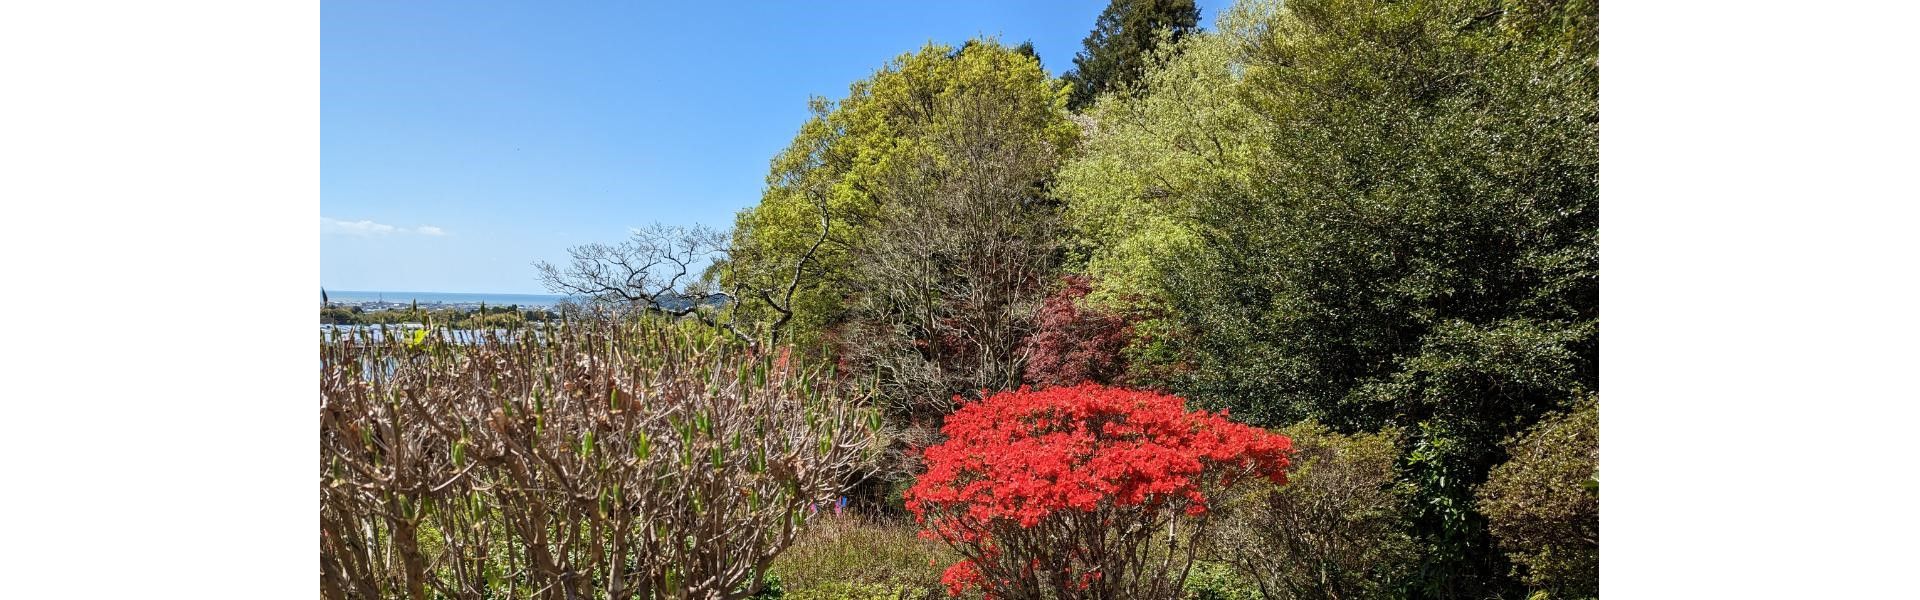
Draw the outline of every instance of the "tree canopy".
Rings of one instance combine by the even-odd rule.
[[[1582,2],[1296,0],[1284,3],[1244,2],[1222,16],[1218,33],[1189,37],[1152,73],[1142,95],[1102,98],[1085,155],[1063,168],[1059,187],[1084,265],[1100,284],[1093,298],[1162,306],[1172,323],[1165,336],[1188,366],[1174,388],[1258,422],[1278,425],[1312,417],[1342,431],[1405,429],[1414,441],[1402,474],[1422,487],[1423,584],[1436,597],[1499,591],[1504,568],[1471,506],[1471,490],[1502,457],[1499,442],[1546,412],[1598,388],[1598,103],[1594,5]]]
[[[1395,551],[1322,556],[1324,566],[1370,565],[1336,587],[1414,598],[1511,597],[1538,587],[1588,591],[1585,562],[1564,568],[1534,533],[1488,521],[1504,498],[1527,497],[1508,474],[1488,492],[1489,472],[1531,446],[1506,442],[1598,392],[1598,4],[1579,0],[1243,0],[1220,14],[1212,32],[1199,32],[1193,2],[1117,0],[1106,9],[1066,78],[1049,77],[1028,45],[1011,48],[989,38],[927,47],[894,58],[839,99],[814,98],[811,116],[771,164],[762,200],[739,214],[705,278],[725,294],[738,331],[773,331],[795,345],[797,359],[826,362],[876,388],[900,447],[931,445],[958,398],[978,398],[1028,383],[1057,388],[1091,380],[1157,389],[1261,427],[1311,423],[1316,437],[1381,440],[1349,471],[1366,478],[1326,484],[1375,501],[1329,503],[1300,539],[1345,522],[1370,522]],[[908,453],[895,452],[897,481],[920,468]],[[665,280],[672,289],[686,272],[676,266]],[[1543,565],[1517,577],[1514,562]]]
[[[1192,0],[1113,0],[1099,16],[1093,29],[1083,41],[1083,50],[1074,57],[1075,68],[1062,76],[1074,85],[1068,108],[1078,110],[1092,104],[1096,96],[1134,84],[1148,68],[1156,48],[1163,38],[1176,41],[1197,29],[1201,12]]]
[[[1017,382],[1018,349],[1055,257],[1055,203],[1049,200],[1045,184],[1075,148],[1079,133],[1065,111],[1066,86],[1046,73],[1029,51],[977,39],[957,48],[933,44],[895,59],[870,78],[854,83],[846,99],[813,101],[814,114],[786,151],[774,159],[763,202],[739,215],[734,236],[733,277],[774,277],[826,231],[824,247],[794,303],[795,338],[808,345],[830,344],[848,361],[883,372],[881,380],[901,401],[943,403],[955,393]]]

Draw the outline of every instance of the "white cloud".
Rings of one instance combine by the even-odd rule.
[[[403,228],[368,220],[349,221],[324,217],[320,218],[322,233],[364,237],[397,234],[415,234],[429,236],[444,236],[449,234],[443,229],[429,224],[413,228]]]

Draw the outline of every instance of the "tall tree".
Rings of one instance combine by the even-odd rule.
[[[775,163],[762,203],[741,214],[735,232],[734,277],[778,275],[826,229],[831,231],[817,257],[819,268],[795,295],[795,338],[808,345],[832,343],[847,366],[876,374],[885,399],[895,402],[896,414],[932,417],[945,413],[953,396],[1016,385],[1024,362],[1022,346],[1057,261],[1057,204],[1049,199],[1048,181],[1077,145],[1078,128],[1067,119],[1065,86],[1045,72],[1028,52],[978,39],[957,48],[933,45],[898,58],[870,78],[854,83],[850,96],[837,102],[815,101],[815,115]]]
[[[1083,41],[1083,50],[1074,57],[1075,68],[1062,77],[1074,85],[1068,107],[1077,111],[1091,104],[1099,94],[1134,84],[1146,69],[1163,34],[1175,41],[1197,29],[1200,13],[1193,0],[1113,0],[1098,18],[1094,28]]]
[[[1400,477],[1419,491],[1413,522],[1423,561],[1413,583],[1424,597],[1490,597],[1520,592],[1473,502],[1473,488],[1505,456],[1499,442],[1598,386],[1598,132],[1597,9],[1592,2],[1472,0],[1249,0],[1222,16],[1219,36],[1190,37],[1196,43],[1148,79],[1146,95],[1101,103],[1087,156],[1064,169],[1060,188],[1099,284],[1131,286],[1171,308],[1182,356],[1194,364],[1175,389],[1267,425],[1315,418],[1342,432],[1398,429],[1410,440]]]

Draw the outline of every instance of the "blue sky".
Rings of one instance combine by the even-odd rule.
[[[730,226],[736,212],[758,201],[770,159],[804,122],[809,96],[844,97],[850,83],[929,41],[955,45],[974,35],[997,35],[1008,45],[1031,40],[1049,71],[1063,73],[1107,0],[1045,1],[742,3],[324,2],[321,23],[321,285],[333,289],[519,293],[542,293],[529,264],[536,260],[560,261],[572,244],[623,239],[629,228],[654,223]],[[1202,1],[1203,26],[1221,3]]]

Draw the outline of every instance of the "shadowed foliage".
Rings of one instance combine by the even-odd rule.
[[[1442,598],[1508,595],[1522,591],[1474,505],[1473,490],[1505,456],[1500,443],[1571,399],[1598,389],[1598,129],[1597,7],[1589,2],[1470,0],[1247,0],[1221,15],[1216,33],[1190,36],[1147,79],[1143,96],[1109,95],[1095,108],[1087,155],[1064,167],[1058,189],[1097,287],[1089,297],[1115,303],[1131,297],[1167,309],[1169,327],[1145,328],[1183,366],[1168,387],[1206,406],[1231,408],[1236,416],[1267,426],[1314,419],[1341,433],[1398,430],[1408,439],[1400,477],[1418,488],[1412,525],[1422,559],[1416,596]]]
[[[1507,451],[1513,458],[1494,469],[1479,493],[1479,509],[1487,516],[1492,533],[1534,589],[1547,592],[1552,599],[1598,597],[1599,551],[1598,443],[1598,402],[1596,398],[1580,403],[1572,411],[1550,417],[1510,443]]]

